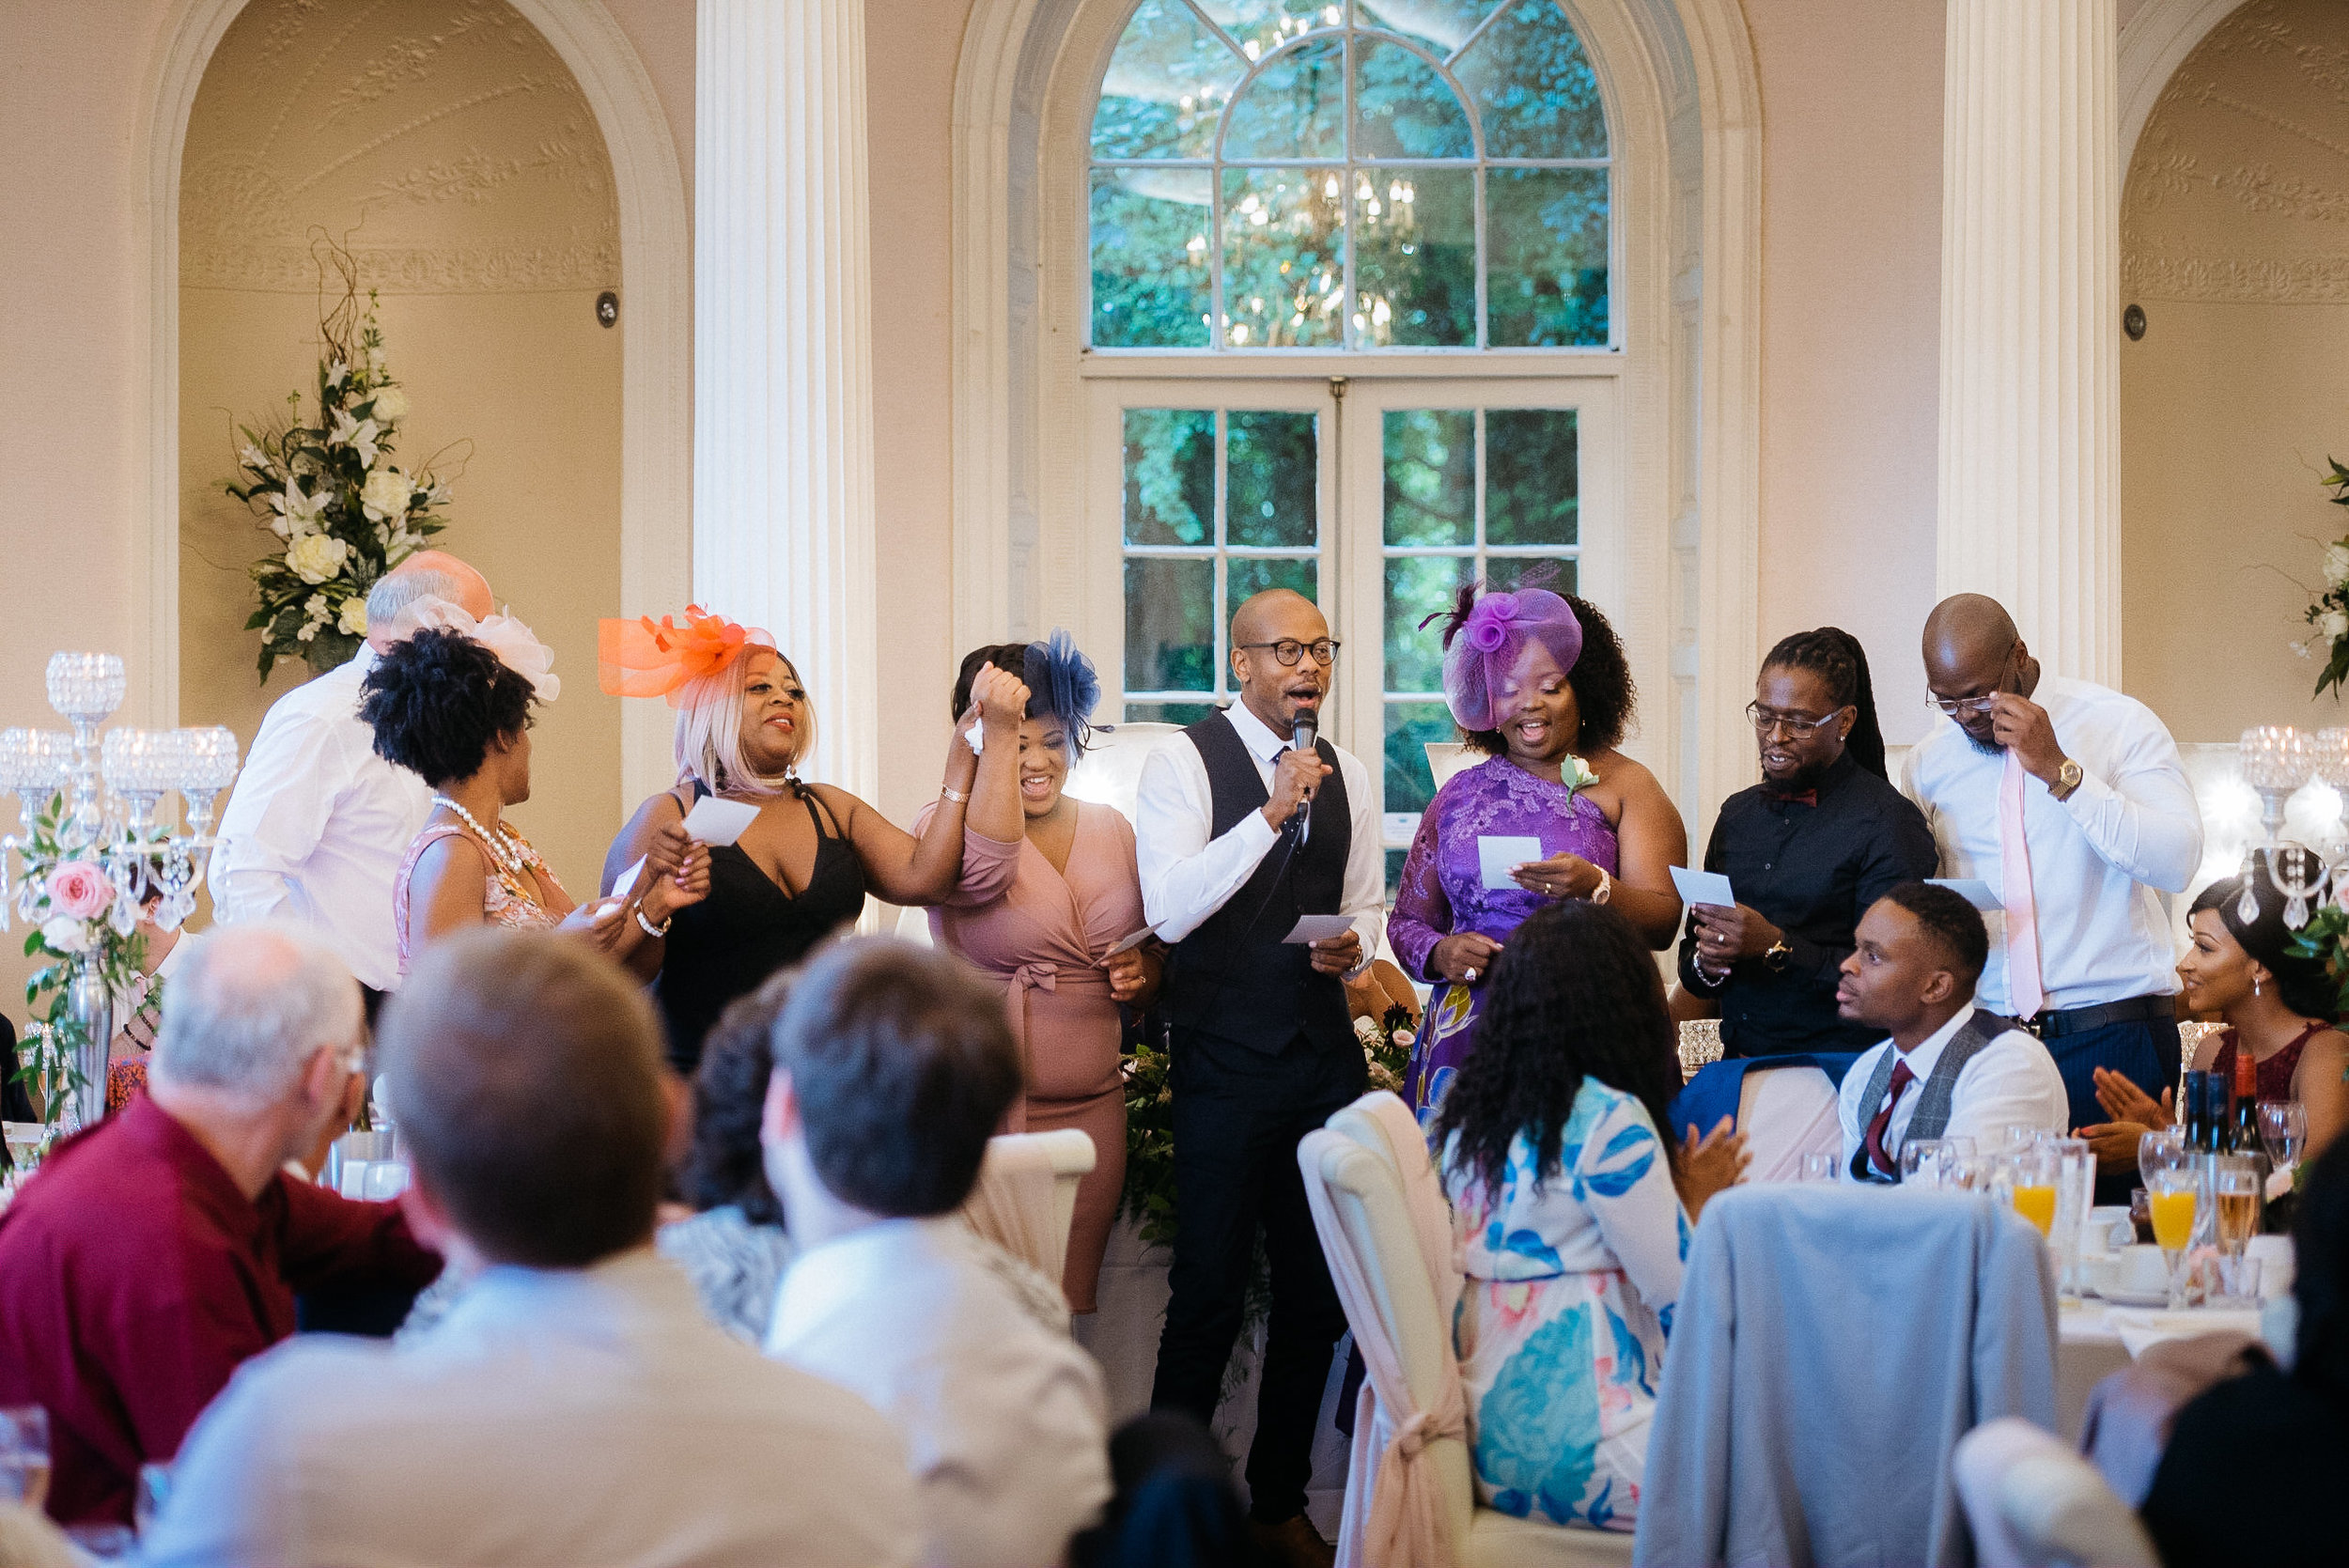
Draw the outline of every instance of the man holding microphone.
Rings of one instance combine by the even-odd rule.
[[[1369,774],[1357,757],[1315,737],[1338,647],[1314,603],[1294,592],[1274,589],[1250,598],[1232,618],[1230,660],[1240,701],[1162,743],[1145,761],[1138,788],[1136,839],[1146,917],[1173,949],[1161,1004],[1171,1026],[1176,1224],[1168,1309],[1152,1405],[1211,1419],[1240,1324],[1257,1226],[1262,1224],[1270,1269],[1271,1303],[1256,1431],[1246,1471],[1258,1542],[1278,1563],[1329,1563],[1331,1553],[1303,1514],[1315,1421],[1334,1346],[1346,1326],[1310,1217],[1296,1153],[1300,1138],[1365,1091],[1365,1060],[1352,1032],[1342,980],[1365,970],[1377,950],[1384,898],[1383,851]],[[1348,916],[1349,930],[1308,943],[1287,941],[1303,916]]]

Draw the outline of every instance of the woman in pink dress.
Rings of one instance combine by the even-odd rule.
[[[1111,949],[1144,924],[1132,827],[1113,807],[1078,800],[1063,792],[1068,768],[1083,749],[1099,688],[1093,667],[1061,631],[1050,643],[975,649],[963,662],[951,712],[966,713],[969,688],[983,666],[1023,672],[1031,696],[1019,732],[1020,796],[1026,837],[1016,857],[966,858],[957,890],[929,916],[936,941],[1004,984],[1009,1021],[1022,1047],[1028,1093],[1013,1113],[1014,1131],[1078,1127],[1093,1140],[1097,1162],[1079,1189],[1062,1286],[1073,1312],[1094,1312],[1099,1268],[1122,1192],[1126,1155],[1121,1004],[1146,1010],[1162,975],[1155,942],[1112,955]]]

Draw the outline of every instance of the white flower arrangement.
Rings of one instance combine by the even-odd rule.
[[[257,666],[264,681],[279,658],[300,657],[319,672],[350,659],[366,631],[365,598],[375,582],[446,525],[434,512],[448,501],[448,488],[427,471],[410,474],[392,461],[395,436],[411,402],[385,368],[373,293],[361,312],[354,264],[347,252],[328,246],[320,261],[340,271],[345,284],[343,298],[319,322],[325,348],[318,377],[319,411],[315,423],[300,423],[301,394],[289,394],[287,424],[262,431],[241,428],[240,476],[226,484],[226,493],[247,503],[279,543],[248,567],[260,599],[246,627],[264,635]]]

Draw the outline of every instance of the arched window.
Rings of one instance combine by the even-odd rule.
[[[1610,141],[1597,82],[1578,36],[1552,0],[1145,0],[1128,21],[1107,67],[1091,129],[1089,343],[1096,349],[1538,349],[1610,344]]]
[[[1230,698],[1228,617],[1259,588],[1290,586],[1317,600],[1344,646],[1328,722],[1332,736],[1368,758],[1375,753],[1392,871],[1436,787],[1427,745],[1457,738],[1441,699],[1439,632],[1421,624],[1474,580],[1510,586],[1532,572],[1614,607],[1623,582],[1622,313],[1614,308],[1614,164],[1601,81],[1560,0],[1140,0],[1110,49],[1086,137],[1086,366],[1094,414],[1092,528],[1115,536],[1123,613],[1123,718],[1186,723]]]

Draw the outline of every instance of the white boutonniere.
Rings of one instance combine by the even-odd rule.
[[[1562,766],[1562,782],[1572,792],[1579,792],[1598,782],[1597,777],[1579,757],[1569,754]]]

